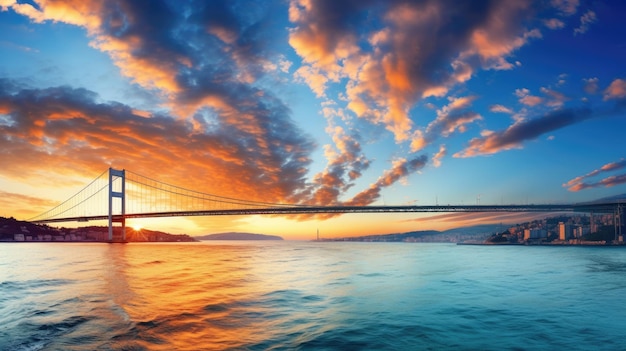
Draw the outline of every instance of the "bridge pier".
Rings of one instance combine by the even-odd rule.
[[[116,170],[112,168],[109,168],[109,197],[108,220],[109,227],[108,230],[108,241],[110,242],[126,242],[125,221],[125,170]],[[114,241],[113,228],[113,222],[121,223],[121,239],[116,240]],[[119,198],[121,201],[121,215],[113,215],[114,198]],[[120,179],[121,179],[121,187],[114,192],[114,181]]]

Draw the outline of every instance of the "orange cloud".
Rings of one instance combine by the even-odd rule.
[[[286,115],[270,114],[269,110],[257,120],[247,116],[241,123],[249,123],[247,128],[227,123],[210,126],[201,123],[202,131],[196,131],[191,123],[164,115],[136,115],[132,108],[118,103],[103,104],[95,102],[97,95],[83,89],[52,88],[40,90],[0,91],[0,105],[10,123],[0,125],[0,144],[4,161],[13,166],[3,168],[0,172],[3,176],[16,179],[39,177],[42,169],[55,173],[81,175],[87,173],[98,174],[108,165],[118,168],[126,168],[141,174],[159,173],[159,180],[204,192],[265,201],[290,202],[295,194],[306,188],[305,177],[314,144],[291,123]],[[162,164],[175,165],[183,163],[184,167],[163,167]],[[273,123],[280,123],[281,128],[274,128]]]
[[[303,200],[308,203],[319,205],[335,205],[340,203],[339,197],[354,185],[354,181],[360,177],[362,172],[366,170],[370,165],[370,161],[363,155],[360,143],[352,136],[346,134],[343,128],[339,127],[335,127],[330,130],[337,151],[327,144],[326,149],[326,155],[329,162],[325,170],[319,173],[314,176],[313,187],[309,192],[310,200]]]
[[[311,152],[315,145],[291,122],[288,109],[271,93],[249,84],[269,66],[265,50],[260,39],[264,33],[250,30],[249,16],[241,19],[228,3],[207,3],[194,10],[193,25],[180,26],[181,15],[157,2],[147,13],[133,3],[123,3],[118,6],[94,6],[88,1],[71,9],[74,15],[63,15],[62,10],[66,4],[41,1],[37,9],[32,7],[22,12],[37,21],[59,21],[86,28],[92,40],[92,46],[108,54],[126,77],[148,90],[155,90],[171,113],[153,114],[120,104],[97,104],[95,94],[81,89],[58,88],[31,91],[3,92],[9,116],[20,128],[7,126],[7,139],[17,140],[8,151],[15,156],[14,162],[26,173],[35,171],[34,164],[56,164],[62,169],[78,170],[101,169],[102,164],[149,173],[161,170],[160,179],[206,192],[245,198],[280,202],[335,203],[370,164],[362,153],[356,136],[337,131],[332,134],[337,153],[329,153],[329,164],[325,170],[314,176],[312,184],[305,183]],[[297,76],[315,88],[321,97],[326,84],[347,77],[355,80],[370,56],[359,54],[355,36],[340,23],[334,27],[341,35],[309,23],[307,17],[320,3],[292,2],[290,17],[303,23],[289,34],[290,43],[308,64],[296,71]],[[399,98],[389,103],[388,113],[374,112],[374,116],[399,132],[410,128],[406,104]],[[391,85],[397,90],[412,88],[402,76],[409,69],[401,65],[390,64],[388,73],[398,72]],[[178,164],[182,159],[186,165],[178,169],[162,169],[161,164]],[[17,155],[30,155],[33,163],[20,162]],[[28,108],[17,102],[21,99],[39,103]],[[406,161],[405,172],[415,171],[414,162]],[[402,166],[394,164],[393,174],[402,173]],[[387,93],[376,97],[386,105]],[[387,174],[387,183],[399,179]],[[364,96],[364,106],[370,105],[369,97]],[[203,189],[197,189],[193,184],[202,184]],[[216,18],[216,12],[227,19]],[[22,140],[24,149],[17,148]],[[79,21],[81,16],[90,20]]]
[[[161,56],[149,56],[137,55],[138,52],[150,45],[142,35],[111,35],[110,30],[117,31],[126,26],[130,27],[137,26],[138,17],[133,16],[129,8],[124,5],[107,7],[103,2],[94,0],[53,1],[45,0],[38,0],[38,9],[28,4],[16,4],[11,6],[16,12],[26,16],[36,22],[52,21],[67,23],[85,28],[93,39],[91,45],[100,50],[109,54],[119,68],[122,74],[146,88],[157,88],[168,93],[180,90],[175,80],[177,69],[175,62],[185,60],[179,55],[178,60],[164,61],[162,55],[166,53],[161,51]]]
[[[444,97],[452,86],[469,80],[476,68],[509,69],[514,67],[505,59],[532,38],[542,37],[537,29],[528,30],[523,27],[520,15],[530,10],[529,2],[523,0],[492,3],[479,9],[468,4],[433,2],[412,3],[391,1],[387,2],[338,2],[327,0],[314,1],[294,0],[290,2],[290,20],[295,26],[290,33],[290,43],[306,64],[298,74],[318,96],[326,95],[327,81],[340,83],[340,79],[346,79],[345,94],[348,100],[346,107],[357,116],[382,125],[400,142],[408,140],[415,135],[414,122],[409,115],[410,108],[420,99],[431,96]],[[383,21],[369,32],[363,30],[362,23],[372,11],[380,13]],[[460,15],[473,19],[461,24],[453,19]],[[467,17],[468,12],[477,15]]]
[[[570,191],[577,192],[584,189],[602,187],[609,187],[621,184],[626,183],[626,174],[613,175],[600,180],[596,182],[586,182],[586,179],[594,177],[602,173],[614,171],[626,168],[626,159],[621,158],[619,161],[608,163],[593,171],[582,176],[579,176],[562,185]]]
[[[139,46],[143,45],[141,38],[136,37],[121,41],[116,38],[100,35],[93,43],[94,47],[109,54],[119,68],[122,75],[132,79],[132,81],[140,85],[145,88],[152,89],[156,88],[170,94],[178,92],[181,90],[175,78],[179,68],[178,62],[159,62],[153,58],[147,57],[146,58],[133,56],[130,51]]]
[[[102,3],[98,1],[87,0],[83,1],[79,0],[57,1],[43,0],[35,1],[39,8],[36,8],[30,4],[26,3],[9,2],[4,6],[10,6],[17,13],[27,16],[32,20],[39,23],[50,20],[58,22],[62,22],[78,26],[84,27],[90,31],[93,31],[101,25],[100,17],[98,14],[102,9]]]
[[[620,79],[619,78],[614,80],[604,92],[604,100],[617,99],[626,97],[626,80]]]
[[[203,184],[202,191],[251,199],[262,198],[269,201],[290,202],[308,201],[311,191],[304,182],[310,161],[309,154],[316,145],[291,122],[288,108],[270,92],[249,84],[268,69],[275,69],[267,58],[271,56],[263,42],[273,40],[268,32],[251,29],[259,19],[250,13],[243,17],[238,15],[235,6],[227,2],[211,2],[200,4],[189,18],[158,1],[148,9],[131,2],[105,6],[98,1],[70,2],[37,1],[37,8],[29,5],[16,10],[36,21],[59,21],[86,28],[92,40],[91,45],[109,55],[124,76],[157,95],[171,112],[151,115],[148,111],[134,112],[131,107],[120,104],[97,104],[95,94],[82,90],[59,88],[36,91],[3,92],[10,118],[21,128],[6,127],[14,142],[7,149],[28,174],[31,166],[18,161],[19,155],[29,154],[34,164],[44,158],[64,169],[100,169],[104,163],[120,168],[130,165],[139,173],[163,168],[158,164],[177,164],[184,160],[185,168],[163,170],[162,180],[184,180],[184,184]],[[39,101],[34,112],[16,102],[20,99]],[[357,177],[360,165],[349,171],[348,177]],[[336,50],[340,55],[344,46],[339,45]],[[210,185],[202,179],[211,178]]]
[[[248,32],[246,26],[252,25],[238,18],[232,4],[217,2],[205,3],[194,9],[194,16],[185,19],[183,13],[175,11],[161,2],[152,3],[148,11],[137,3],[117,3],[109,5],[97,0],[75,1],[61,1],[38,0],[35,7],[29,4],[12,4],[13,9],[37,22],[51,21],[67,23],[85,28],[92,40],[91,46],[108,54],[124,76],[148,90],[157,90],[164,105],[169,107],[182,118],[189,118],[208,101],[214,103],[218,100],[226,100],[233,85],[252,83],[257,76],[275,68],[265,55],[267,51],[263,46],[264,32]],[[179,106],[191,101],[198,102],[183,108]],[[206,87],[206,80],[215,84]],[[254,43],[248,36],[254,35]]]
[[[10,6],[16,4],[17,0],[0,0],[0,11],[7,11]]]
[[[436,167],[440,167],[441,165],[441,159],[447,155],[447,150],[445,146],[446,145],[441,145],[438,152],[432,157],[433,166]]]
[[[626,183],[626,174],[616,175],[607,177],[597,182],[590,183],[582,182],[571,185],[568,189],[570,191],[577,192],[586,189],[590,188],[605,187],[610,187]]]
[[[526,44],[530,38],[542,38],[541,33],[535,29],[525,33],[519,37],[512,38],[508,36],[502,36],[502,32],[499,31],[505,22],[500,19],[494,22],[495,26],[489,30],[479,29],[472,34],[472,39],[471,43],[473,48],[463,55],[474,54],[479,55],[482,60],[485,67],[495,69],[511,69],[515,66],[504,58],[518,48]]]
[[[297,69],[294,75],[298,79],[305,82],[318,97],[323,97],[325,94],[326,86],[329,80],[327,76],[321,73],[318,69],[311,66],[302,66]]]

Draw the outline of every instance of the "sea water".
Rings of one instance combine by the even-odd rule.
[[[488,246],[459,246],[451,244],[262,241],[254,242],[146,243],[114,244],[76,243],[0,243],[0,350],[436,350],[626,350],[626,248],[614,247]]]

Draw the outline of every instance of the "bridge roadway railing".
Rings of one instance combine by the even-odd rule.
[[[243,215],[280,215],[362,213],[419,213],[490,212],[494,213],[501,212],[579,212],[612,213],[619,204],[615,203],[604,203],[600,204],[574,204],[512,205],[454,205],[390,206],[307,206],[303,205],[250,208],[244,209],[220,209],[189,211],[176,211],[133,213],[126,213],[123,217],[127,219],[132,218],[176,217],[193,216]],[[33,222],[38,223],[67,222],[75,221],[82,222],[93,220],[108,220],[108,215],[89,216],[46,219]],[[114,215],[114,218],[123,218],[121,215]]]

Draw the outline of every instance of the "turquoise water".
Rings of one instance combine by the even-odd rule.
[[[176,244],[84,244],[0,243],[0,350],[444,350],[626,350],[626,252],[625,248],[587,247],[462,246],[447,244],[272,242],[211,242]]]

